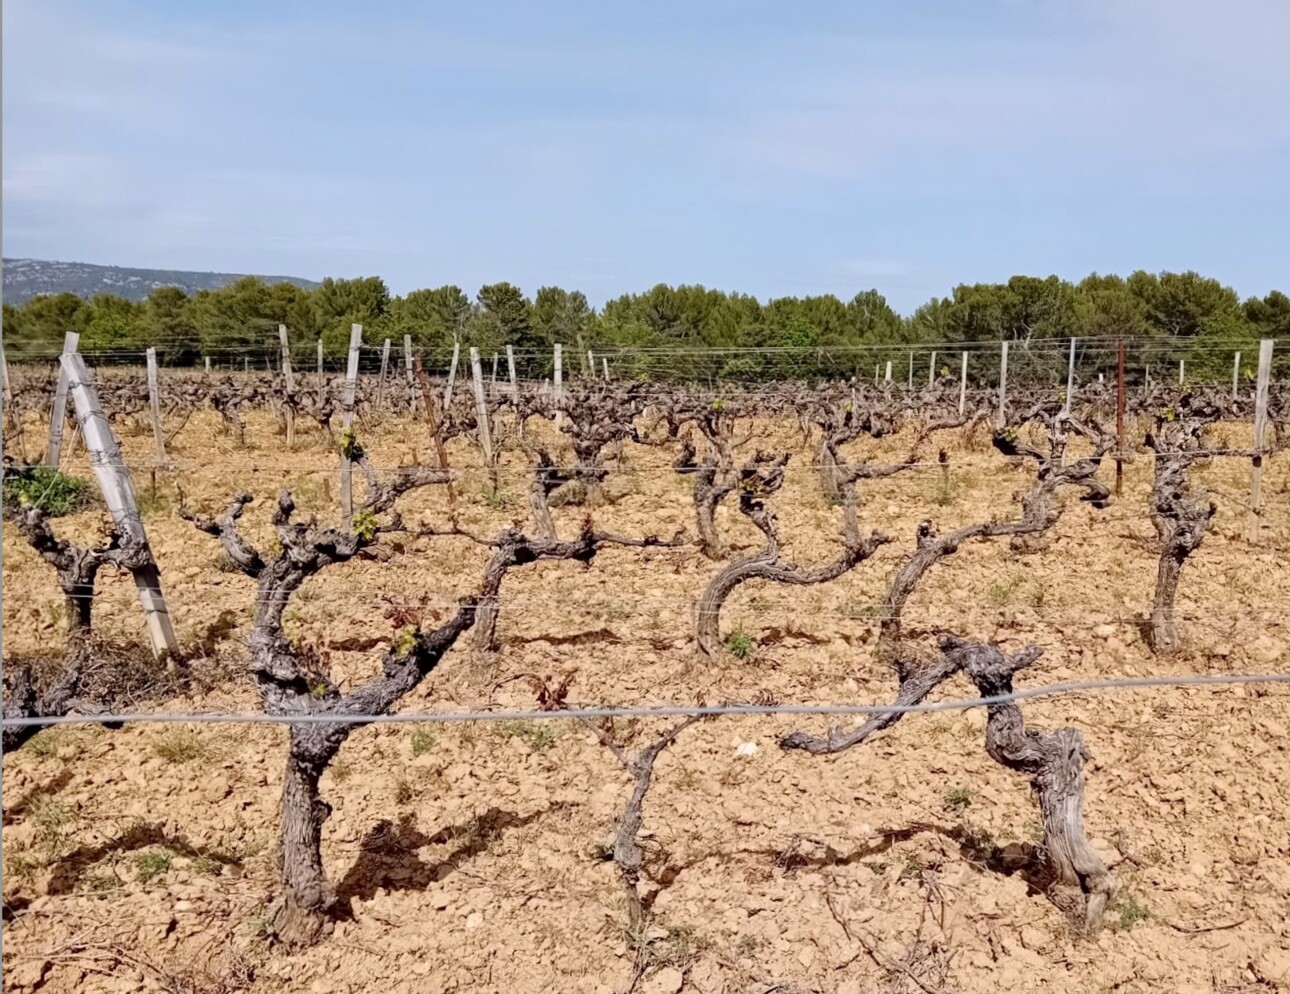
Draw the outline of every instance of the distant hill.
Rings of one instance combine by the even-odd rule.
[[[190,295],[200,290],[217,289],[242,278],[244,274],[159,270],[28,259],[4,259],[3,264],[3,302],[18,306],[37,295],[70,292],[86,299],[105,292],[133,300],[142,300],[155,289],[166,286],[177,286]],[[266,283],[287,282],[305,289],[317,288],[318,282],[291,276],[260,276]]]

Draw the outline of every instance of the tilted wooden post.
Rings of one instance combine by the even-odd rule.
[[[47,466],[57,469],[60,463],[62,438],[66,419],[66,406],[69,384],[67,371],[63,368],[60,361],[59,371],[51,413],[50,430],[45,462]],[[79,336],[77,332],[67,332],[64,337],[63,354],[75,354],[78,348]]]
[[[346,376],[342,398],[342,415],[343,437],[340,461],[342,510],[347,526],[351,523],[353,514],[352,497],[352,462],[346,452],[354,415],[356,387],[362,341],[362,325],[352,323]]]
[[[436,415],[429,379],[422,366],[420,357],[415,357],[413,361],[415,374],[420,390],[422,404],[426,412],[426,416],[429,423],[432,442],[435,446],[440,468],[449,469],[449,461],[442,438],[438,419]],[[452,492],[451,480],[448,485],[448,491],[451,502]]]
[[[513,402],[518,406],[519,398],[519,394],[513,348],[509,343],[505,348],[507,359],[509,381],[510,383]]]
[[[286,324],[279,324],[278,329],[280,347],[281,363],[285,389],[289,402],[284,405],[284,411],[286,431],[286,443],[289,448],[294,444],[294,406],[295,384],[289,344],[288,330]]]
[[[964,351],[961,355],[961,378],[958,410],[961,417],[965,412],[967,378],[968,360],[968,352]]]
[[[5,359],[2,340],[0,340],[0,377],[3,383],[3,400],[6,407],[11,403],[13,395],[11,382],[7,362]]]
[[[158,374],[155,348],[150,347],[146,350],[147,380],[151,423],[154,437],[156,461],[158,465],[164,464],[166,460],[160,410]]]
[[[1260,341],[1255,401],[1254,440],[1254,452],[1252,474],[1249,525],[1249,539],[1253,541],[1259,540],[1259,521],[1261,517],[1262,497],[1263,452],[1268,416],[1268,400],[1274,339],[1265,339]]]
[[[493,453],[487,403],[485,397],[480,356],[477,348],[471,347],[469,351],[474,392],[476,403],[479,432],[479,439],[486,466],[490,469],[493,465],[492,458]]]
[[[376,401],[376,405],[378,409],[382,407],[384,403],[387,375],[391,350],[391,340],[387,337],[384,341]]]
[[[146,533],[138,508],[132,481],[102,408],[83,358],[75,353],[64,353],[59,360],[67,376],[79,426],[95,476],[115,526],[147,552],[146,562],[131,570],[144,611],[153,652],[158,656],[177,653],[179,646],[162,591],[159,571],[148,545]]]
[[[444,398],[443,409],[445,418],[447,418],[451,405],[452,396],[459,358],[460,344],[458,340],[454,340],[452,357],[447,381],[444,393]]]
[[[1008,343],[1005,339],[1001,344],[1001,364],[999,386],[999,398],[998,425],[1001,429],[1006,423],[1006,387],[1007,379]]]
[[[414,416],[417,410],[418,396],[414,383],[413,354],[411,335],[406,333],[403,337],[406,380],[409,392],[409,409]]]

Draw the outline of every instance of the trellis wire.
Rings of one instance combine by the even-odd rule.
[[[282,715],[278,714],[219,712],[167,712],[105,713],[2,719],[0,727],[46,727],[58,725],[119,723],[214,724],[308,724],[341,725],[478,722],[527,720],[791,715],[806,716],[868,716],[953,711],[992,707],[1033,699],[1086,692],[1159,687],[1226,686],[1265,683],[1290,683],[1290,673],[1134,677],[1055,683],[1002,695],[903,705],[755,704],[691,705],[645,705],[516,710],[473,710],[384,714],[320,713]]]

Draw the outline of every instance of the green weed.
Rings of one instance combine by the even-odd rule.
[[[737,629],[728,636],[726,643],[726,648],[736,659],[745,660],[751,658],[756,650],[756,642],[748,633],[741,629]]]

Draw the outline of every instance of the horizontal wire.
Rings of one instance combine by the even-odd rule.
[[[109,713],[2,719],[0,726],[14,728],[80,724],[143,723],[338,725],[471,722],[599,718],[634,718],[790,715],[809,716],[870,716],[966,710],[1074,693],[1157,687],[1223,686],[1268,683],[1290,683],[1290,673],[1134,677],[1055,683],[1002,695],[906,705],[828,705],[794,704],[656,705],[611,706],[541,710],[410,712],[390,714],[282,714],[214,712],[163,712]]]

